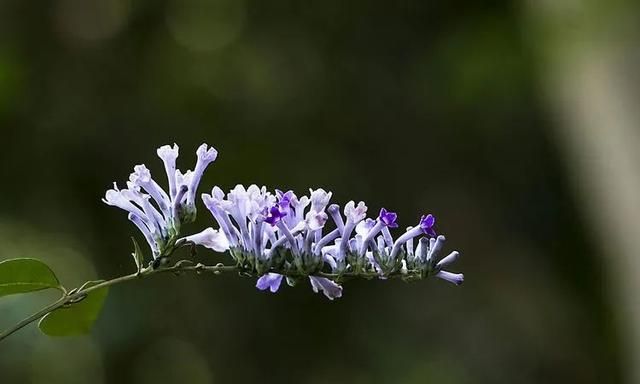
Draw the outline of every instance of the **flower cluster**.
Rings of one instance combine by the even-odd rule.
[[[443,258],[438,257],[445,241],[444,236],[437,236],[434,229],[435,219],[432,215],[424,215],[416,226],[409,229],[394,240],[389,230],[398,227],[397,215],[382,208],[375,219],[366,218],[368,209],[364,202],[347,202],[342,213],[338,205],[329,205],[332,193],[322,189],[310,190],[309,196],[298,197],[291,191],[270,193],[263,187],[239,185],[226,194],[216,186],[210,194],[202,194],[203,202],[219,225],[219,230],[209,228],[186,239],[219,252],[229,250],[236,263],[245,270],[259,276],[256,288],[277,292],[284,277],[291,286],[308,277],[314,292],[322,291],[330,300],[342,296],[342,287],[337,283],[345,277],[377,277],[383,279],[394,276],[410,279],[427,277],[432,275],[456,284],[462,284],[463,275],[442,270],[458,258],[458,252],[453,252]],[[328,229],[327,221],[330,216],[333,222],[332,229]],[[414,240],[420,238],[414,248]]]
[[[172,146],[166,145],[159,148],[157,154],[163,162],[167,176],[169,189],[168,193],[151,177],[151,173],[144,164],[135,166],[129,178],[126,189],[119,189],[115,182],[114,188],[107,191],[103,202],[127,211],[129,220],[134,223],[143,234],[151,249],[154,260],[166,256],[167,251],[172,248],[180,232],[180,224],[194,222],[196,214],[196,193],[198,185],[207,166],[217,158],[217,151],[203,143],[196,151],[197,161],[193,171],[189,170],[183,173],[175,167],[179,152],[179,147],[175,144]]]
[[[140,229],[150,246],[154,259],[153,268],[160,267],[159,261],[166,260],[179,244],[197,244],[221,253],[228,251],[234,260],[236,269],[245,275],[258,277],[257,289],[277,292],[283,280],[292,286],[308,279],[314,292],[321,292],[329,299],[340,298],[342,294],[341,282],[347,278],[355,277],[384,279],[395,277],[410,280],[434,276],[458,285],[463,282],[463,275],[443,270],[458,258],[459,254],[455,251],[444,257],[440,256],[446,238],[435,231],[435,219],[431,214],[422,216],[416,227],[410,227],[394,239],[390,230],[398,227],[397,214],[382,208],[376,218],[367,218],[368,208],[364,202],[349,201],[342,209],[337,204],[329,204],[333,193],[320,189],[310,189],[308,196],[298,197],[294,192],[277,190],[270,192],[264,187],[238,185],[227,193],[215,186],[210,193],[201,195],[203,202],[217,223],[217,229],[210,227],[199,233],[179,238],[181,224],[194,222],[196,214],[196,190],[205,169],[217,156],[217,151],[204,144],[196,150],[197,162],[194,170],[183,173],[176,168],[178,148],[176,144],[159,148],[157,152],[164,164],[168,180],[168,192],[162,189],[144,165],[135,166],[125,189],[114,188],[107,191],[104,202],[127,211],[129,219]]]

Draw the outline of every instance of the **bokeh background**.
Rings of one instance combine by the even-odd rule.
[[[302,192],[320,186],[334,191],[335,201],[366,200],[373,213],[382,206],[398,211],[402,226],[413,224],[424,211],[434,213],[450,247],[463,251],[456,268],[466,274],[465,286],[457,288],[437,279],[410,284],[394,281],[347,283],[343,298],[331,303],[307,287],[284,288],[276,296],[256,291],[253,280],[231,276],[164,276],[112,289],[93,333],[87,337],[48,339],[31,326],[0,344],[0,383],[441,383],[640,383],[640,304],[638,300],[640,197],[639,113],[640,15],[638,2],[593,0],[337,2],[331,1],[179,0],[157,1],[97,0],[22,1],[0,0],[0,245],[0,259],[29,256],[45,259],[68,286],[132,272],[130,235],[136,232],[123,213],[99,202],[112,181],[124,182],[134,164],[145,163],[160,176],[164,172],[154,149],[167,142],[181,144],[180,167],[193,167],[195,146],[208,141],[221,153],[201,186],[254,183]],[[53,292],[1,299],[0,326],[5,328],[54,298]],[[228,256],[200,251],[198,259],[211,263],[229,260]],[[192,232],[210,225],[209,215],[203,207]]]

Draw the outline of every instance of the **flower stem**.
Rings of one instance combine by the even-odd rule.
[[[126,282],[144,278],[161,273],[172,272],[176,274],[187,272],[194,272],[198,273],[207,272],[216,274],[238,270],[237,266],[228,266],[220,264],[213,266],[206,266],[202,264],[190,265],[178,264],[170,267],[154,269],[150,267],[146,268],[139,272],[119,277],[87,287],[85,283],[80,289],[71,291],[62,295],[59,299],[27,317],[8,329],[0,333],[0,341],[1,341],[26,326],[42,318],[48,314],[66,305],[71,305],[91,292],[98,289],[112,286]]]
[[[48,314],[64,306],[71,305],[93,291],[103,288],[135,280],[146,278],[156,274],[167,273],[181,274],[184,273],[208,273],[219,274],[225,272],[247,272],[244,268],[234,265],[227,265],[219,264],[211,266],[198,263],[194,265],[191,262],[181,261],[172,266],[156,268],[150,267],[145,268],[138,272],[98,283],[94,285],[89,286],[85,283],[78,290],[63,291],[63,295],[56,301],[27,317],[0,334],[0,341],[1,341],[26,326],[42,318]],[[341,279],[355,277],[373,278],[379,276],[375,273],[352,273],[336,274],[320,272],[314,275],[334,279],[338,278]],[[277,273],[281,272],[286,275],[293,276],[292,272],[276,271],[270,271]],[[390,278],[403,276],[397,273],[386,276]],[[410,271],[411,274],[417,271]]]
[[[67,297],[65,295],[55,302],[45,307],[31,315],[22,320],[18,323],[0,334],[0,341],[4,340],[7,337],[21,329],[27,325],[33,322],[38,320],[43,317],[47,314],[63,306],[66,302]]]

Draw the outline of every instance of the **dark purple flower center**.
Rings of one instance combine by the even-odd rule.
[[[427,215],[423,215],[421,218],[420,223],[420,227],[424,233],[432,237],[436,237],[436,233],[433,227],[434,227],[435,223],[435,218],[433,215],[429,214]]]
[[[287,215],[287,213],[280,210],[280,206],[277,204],[271,208],[269,209],[269,213],[265,219],[265,222],[269,223],[270,225],[275,226],[283,217]]]
[[[388,211],[384,208],[382,208],[379,215],[378,219],[388,227],[391,228],[395,228],[399,226],[396,222],[397,218],[397,213]]]

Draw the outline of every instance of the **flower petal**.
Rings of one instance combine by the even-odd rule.
[[[332,300],[336,298],[340,298],[342,295],[342,287],[333,281],[329,279],[320,277],[310,276],[309,278],[314,292],[317,293],[321,290],[328,299]]]

